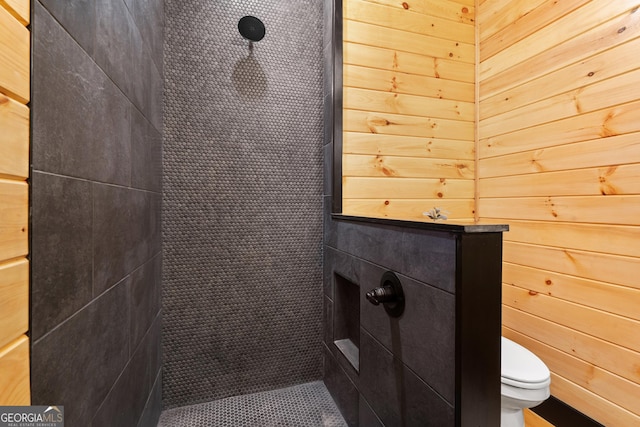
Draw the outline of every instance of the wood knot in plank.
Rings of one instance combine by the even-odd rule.
[[[377,128],[380,127],[389,126],[391,123],[386,119],[382,117],[370,117],[366,119],[367,127],[368,127],[371,133],[378,133]]]

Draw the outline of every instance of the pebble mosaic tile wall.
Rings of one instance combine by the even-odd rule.
[[[322,147],[323,117],[322,76],[322,2],[311,0],[216,2],[197,0],[166,0],[166,24],[163,165],[163,246],[164,250],[163,291],[163,402],[165,409],[317,380],[321,377],[322,266]],[[238,19],[251,14],[265,22],[266,37],[252,46],[237,32]]]

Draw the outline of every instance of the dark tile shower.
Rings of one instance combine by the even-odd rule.
[[[322,366],[320,347],[322,312],[322,83],[322,3],[317,1],[279,1],[213,2],[200,0],[170,0],[165,3],[166,28],[165,55],[165,101],[163,233],[164,264],[163,305],[163,403],[168,408],[285,387],[321,379]],[[251,45],[238,33],[238,20],[247,15],[257,16],[267,28],[264,39]]]
[[[458,294],[467,279],[455,270],[462,259],[461,231],[407,229],[405,225],[349,221],[331,214],[334,135],[334,77],[333,1],[287,0],[216,2],[201,0],[109,0],[66,2],[35,0],[33,16],[32,287],[32,404],[64,404],[68,425],[109,426],[283,425],[302,426],[454,425],[459,418],[458,379],[465,361],[458,357]],[[363,297],[388,269],[397,272],[408,299],[402,320],[390,320],[381,306],[374,309]],[[238,21],[249,14],[258,17],[267,29],[263,40],[251,43],[238,32]]]

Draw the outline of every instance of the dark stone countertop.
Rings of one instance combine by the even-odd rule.
[[[426,230],[451,232],[456,233],[486,233],[505,232],[509,230],[508,224],[497,224],[477,222],[469,222],[445,220],[434,220],[426,219],[423,221],[414,221],[394,219],[369,217],[363,217],[338,214],[331,214],[332,218],[336,220],[369,223],[421,229]]]

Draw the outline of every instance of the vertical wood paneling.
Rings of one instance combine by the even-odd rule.
[[[640,65],[640,15],[637,1],[575,0],[566,2],[485,0],[479,8],[480,56],[478,146],[478,218],[491,222],[510,223],[510,232],[505,234],[503,281],[503,333],[538,354],[552,370],[552,395],[605,425],[640,425],[640,340],[640,286],[637,279],[640,263],[640,119],[640,93],[637,89]]]
[[[343,135],[343,214],[414,220],[425,220],[423,213],[437,206],[448,212],[451,219],[473,220],[475,166],[474,162],[475,94],[475,34],[473,1],[415,0],[402,3],[388,0],[344,0]]]
[[[26,104],[29,100],[30,84],[30,49],[29,32],[25,26],[29,23],[29,0],[0,0],[0,405],[30,405],[29,340],[26,334],[28,330],[29,296],[28,228],[28,185],[27,180],[29,173],[29,110]]]

